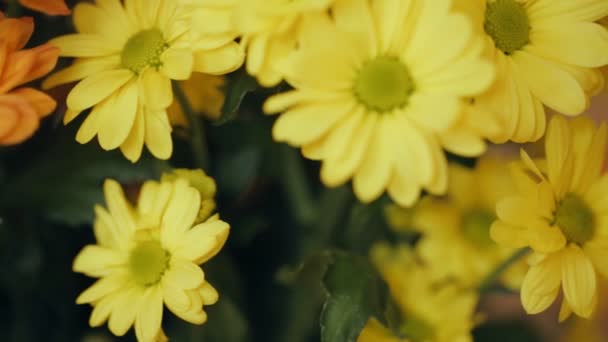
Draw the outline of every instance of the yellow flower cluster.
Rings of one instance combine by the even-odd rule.
[[[328,188],[351,182],[357,199],[367,204],[387,193],[396,204],[387,211],[392,227],[414,229],[422,236],[413,248],[378,245],[371,254],[399,307],[402,321],[397,335],[372,318],[358,341],[470,341],[479,289],[506,262],[512,267],[498,279],[511,290],[520,288],[524,310],[532,314],[544,311],[563,293],[559,320],[572,315],[591,317],[597,300],[597,273],[608,277],[608,177],[602,174],[607,131],[586,118],[564,119],[582,114],[604,86],[603,70],[608,64],[608,30],[599,21],[608,15],[608,0],[99,0],[78,3],[73,10],[75,33],[51,39],[60,56],[73,58],[72,64],[44,80],[44,89],[75,82],[66,99],[65,124],[85,115],[75,139],[84,144],[96,138],[104,150],[118,149],[133,163],[140,159],[145,145],[154,157],[167,160],[173,155],[172,125],[185,125],[181,106],[174,102],[173,87],[185,84],[188,99],[210,98],[207,102],[192,102],[192,108],[218,118],[223,100],[223,76],[242,67],[264,87],[274,87],[285,81],[263,104],[263,112],[277,115],[272,131],[274,140],[299,148],[305,158],[321,162],[320,179]],[[178,317],[199,325],[207,320],[203,307],[218,300],[218,292],[207,282],[199,265],[218,253],[227,239],[229,226],[214,213],[216,183],[201,171],[177,170],[142,186],[136,206],[128,202],[118,183],[109,179],[104,185],[107,208],[96,207],[95,234],[98,244],[86,246],[75,259],[73,270],[100,279],[76,300],[94,306],[89,324],[96,327],[107,321],[112,333],[123,336],[133,325],[138,341],[166,340],[161,325],[164,305]],[[487,143],[534,142],[545,136],[545,159],[534,160],[522,151],[520,163],[483,156],[472,170],[448,162],[445,151],[461,157],[480,157],[487,151]],[[527,263],[510,259],[530,250]],[[546,107],[558,113],[547,125]]]

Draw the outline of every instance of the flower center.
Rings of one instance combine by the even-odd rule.
[[[416,317],[409,317],[402,323],[400,327],[400,331],[401,335],[408,339],[408,341],[417,342],[421,342],[428,341],[432,340],[434,336],[434,332],[433,328],[430,324],[423,320]]]
[[[160,56],[162,53],[168,46],[165,42],[161,31],[154,28],[152,29],[142,31],[136,34],[129,39],[123,48],[121,55],[121,62],[124,67],[129,69],[136,73],[141,72],[145,67],[149,66],[157,68],[161,66]]]
[[[169,259],[170,257],[168,252],[164,250],[158,241],[154,240],[149,240],[138,243],[137,245],[131,252],[129,260],[129,269],[133,277],[138,284],[144,286],[148,286],[153,285],[159,282],[162,276],[168,267]]]
[[[484,209],[474,209],[465,214],[462,219],[461,229],[467,240],[479,247],[484,247],[494,244],[490,236],[489,232],[491,225],[497,217],[491,212]]]
[[[560,202],[555,213],[555,222],[560,228],[568,240],[581,245],[589,240],[593,237],[595,230],[595,219],[592,211],[588,205],[577,195],[569,192]]]
[[[414,83],[407,67],[396,58],[387,56],[381,56],[369,61],[360,69],[355,81],[354,92],[360,103],[367,107],[368,109],[381,112],[389,111],[397,107],[402,107],[406,105],[415,87]]]
[[[486,32],[493,40],[497,48],[509,55],[519,50],[525,46],[530,42],[530,28],[529,19],[523,4],[515,0],[495,0],[487,3],[485,18],[484,28]]]

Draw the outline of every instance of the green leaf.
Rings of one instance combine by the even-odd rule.
[[[168,164],[148,157],[143,157],[138,163],[134,164],[125,159],[118,151],[105,152],[95,144],[79,145],[70,133],[63,131],[63,135],[33,157],[25,164],[23,169],[7,180],[6,188],[1,196],[3,206],[17,208],[21,207],[34,208],[35,212],[53,221],[73,226],[92,222],[94,217],[93,205],[103,203],[102,182],[109,177],[125,184],[134,183],[159,177],[162,171],[168,169]]]
[[[234,119],[246,95],[258,88],[256,80],[252,77],[248,75],[244,69],[238,71],[229,79],[224,103],[221,112],[221,117],[213,123],[216,125],[222,125]]]
[[[328,268],[324,278],[324,284],[328,294],[321,316],[321,342],[355,342],[369,318],[373,316],[383,322],[387,292],[386,286],[367,259],[362,257],[344,254],[338,254]]]

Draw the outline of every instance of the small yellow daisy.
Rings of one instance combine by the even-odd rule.
[[[241,43],[247,54],[246,68],[248,73],[256,77],[261,85],[268,87],[277,85],[282,79],[282,75],[277,68],[278,63],[287,57],[296,47],[296,39],[302,22],[302,18],[308,14],[326,10],[334,0],[301,0],[297,1],[285,0],[208,0],[193,16],[193,27],[196,32],[203,34],[211,34],[220,36],[241,37]],[[230,18],[230,26],[215,24],[219,21],[224,22],[225,18]]]
[[[588,108],[590,96],[596,94],[603,86],[603,78],[598,68],[608,64],[608,31],[594,21],[608,15],[608,0],[564,1],[542,0],[456,0],[456,8],[472,16],[476,28],[485,38],[485,52],[497,67],[497,81],[487,92],[474,98],[476,111],[498,114],[505,127],[490,137],[493,142],[502,142],[509,140],[525,142],[538,140],[544,133],[546,124],[544,105],[560,113],[568,115],[579,115]]]
[[[475,309],[478,297],[475,292],[462,289],[455,283],[435,282],[429,274],[427,268],[417,261],[411,251],[405,246],[394,248],[381,244],[375,246],[372,250],[372,259],[383,277],[388,284],[390,292],[399,309],[402,319],[398,329],[400,337],[393,335],[375,319],[370,319],[357,340],[359,342],[399,342],[414,341],[437,342],[472,341],[471,331],[475,324]]]
[[[491,240],[489,231],[492,223],[495,219],[495,208],[498,201],[514,193],[506,160],[496,157],[487,157],[479,160],[473,170],[454,164],[449,166],[449,184],[446,198],[425,198],[414,210],[413,226],[424,234],[416,245],[416,250],[424,262],[428,264],[431,272],[437,280],[456,279],[465,286],[476,287],[499,265],[512,255],[516,250],[498,245]],[[526,270],[525,261],[511,267],[502,278],[504,285],[518,290]]]
[[[175,181],[147,182],[142,187],[136,208],[131,207],[118,183],[108,179],[104,185],[105,198],[107,209],[97,205],[94,228],[97,244],[84,247],[74,260],[73,270],[91,277],[101,278],[77,298],[77,304],[89,304],[94,307],[89,322],[92,327],[101,326],[106,320],[111,333],[122,337],[133,324],[139,342],[150,342],[163,335],[161,325],[163,314],[163,303],[177,316],[193,324],[201,324],[208,320],[202,306],[215,303],[218,299],[218,293],[206,280],[200,265],[218,253],[226,241],[229,231],[229,225],[214,216],[199,224],[195,223],[201,204],[199,191],[182,178]]]
[[[418,0],[338,0],[331,6],[331,14],[308,15],[301,32],[298,50],[279,66],[287,80],[295,89],[272,97],[263,106],[267,113],[282,113],[273,127],[273,138],[302,148],[302,153],[308,158],[322,161],[321,179],[327,186],[334,187],[353,179],[354,190],[360,201],[369,202],[377,198],[386,190],[397,203],[406,206],[414,204],[422,188],[434,194],[444,193],[447,185],[447,163],[441,147],[466,156],[478,155],[486,149],[483,139],[472,130],[459,130],[466,98],[482,92],[490,86],[494,76],[492,65],[480,57],[481,44],[466,16],[450,12],[452,0],[435,0],[431,2]]]
[[[607,125],[596,128],[590,119],[583,117],[570,121],[556,115],[550,122],[545,142],[546,161],[535,162],[522,150],[523,167],[514,169],[513,175],[518,194],[500,201],[496,207],[498,219],[491,227],[491,237],[500,244],[514,248],[529,247],[534,251],[529,260],[530,268],[523,281],[521,292],[521,300],[526,311],[531,314],[542,312],[553,303],[562,289],[564,295],[559,316],[562,321],[573,312],[587,319],[593,313],[597,297],[596,272],[608,277],[608,201],[606,197],[608,190],[608,177],[601,172],[606,149]]]
[[[76,81],[80,81],[70,92],[67,98],[67,111],[63,121],[67,124],[86,109],[92,109],[77,133],[76,140],[81,143],[87,143],[97,135],[101,147],[109,151],[119,147],[130,161],[136,161],[140,158],[144,143],[153,155],[160,159],[168,159],[172,153],[171,129],[166,110],[173,101],[171,80],[187,80],[193,71],[213,74],[224,74],[239,68],[244,58],[241,48],[229,37],[196,37],[196,42],[191,35],[191,8],[178,1],[160,0],[125,0],[124,4],[117,0],[98,0],[94,3],[79,3],[74,9],[73,18],[77,33],[59,37],[52,40],[52,44],[60,48],[62,56],[76,58],[73,65],[49,77],[44,84],[45,88]]]

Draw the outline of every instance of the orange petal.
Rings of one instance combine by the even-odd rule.
[[[42,92],[32,88],[20,88],[11,92],[11,93],[22,97],[36,112],[39,117],[44,117],[51,113],[56,108],[56,104],[55,100],[48,95]]]
[[[9,53],[10,52],[18,50],[24,47],[32,35],[34,28],[34,23],[32,17],[17,18],[19,19],[9,18],[4,18],[0,19],[0,35],[7,44]]]
[[[66,15],[70,14],[70,11],[66,4],[64,0],[20,0],[19,2],[24,6],[34,10],[42,12],[49,15]]]
[[[12,106],[12,108],[17,114],[18,122],[8,134],[0,138],[0,145],[12,145],[21,143],[32,135],[39,127],[39,119],[33,107],[29,105],[26,101],[18,96],[11,94],[1,97],[0,106],[5,105]]]
[[[36,61],[36,55],[30,51],[25,50],[23,51],[19,51],[15,53],[10,53],[5,63],[5,67],[0,77],[0,93],[6,93],[23,82],[26,77],[32,68],[32,67]]]
[[[27,51],[31,52],[35,55],[35,59],[33,64],[30,70],[24,79],[22,83],[26,83],[33,80],[43,76],[50,72],[55,66],[57,62],[60,52],[59,48],[53,46],[49,44],[43,44]]]

